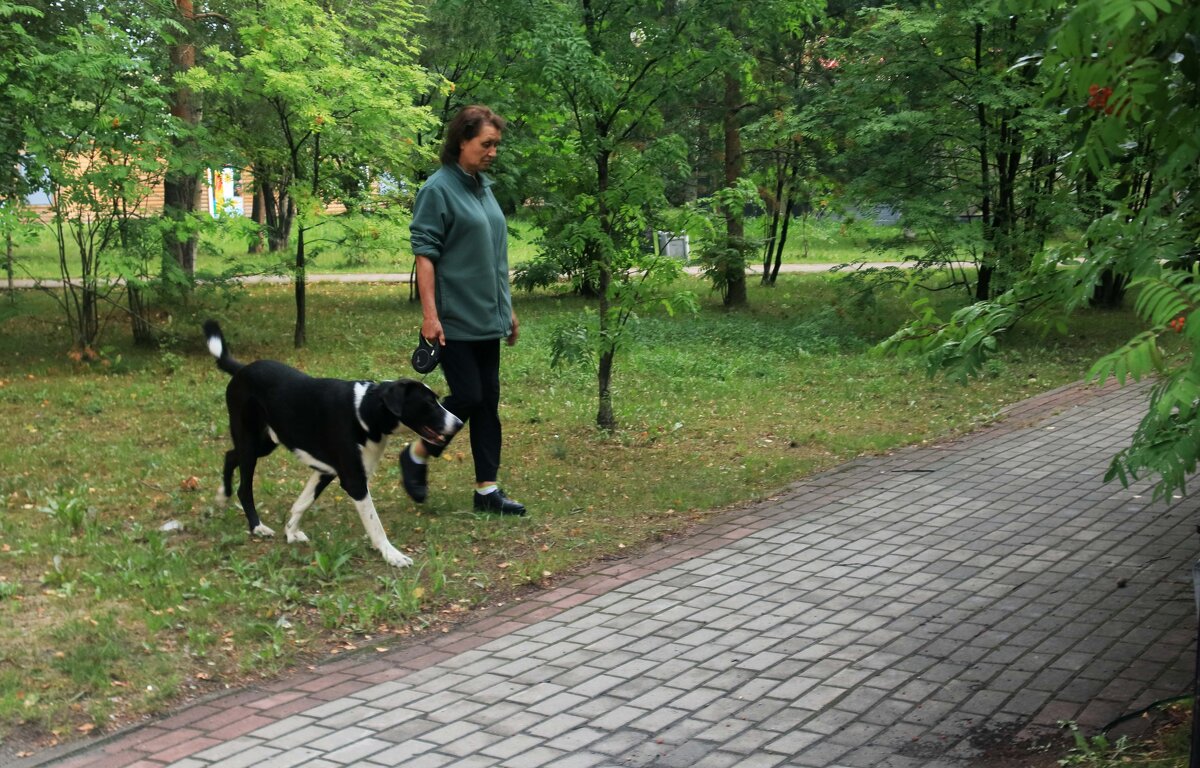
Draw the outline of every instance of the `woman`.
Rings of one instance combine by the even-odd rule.
[[[441,345],[441,367],[451,394],[442,403],[468,426],[475,471],[474,510],[523,516],[526,507],[506,496],[497,483],[501,454],[501,425],[498,412],[499,392],[500,339],[516,344],[519,324],[512,307],[508,270],[506,220],[491,190],[493,180],[484,173],[493,162],[507,122],[489,108],[477,105],[462,109],[449,124],[441,154],[442,166],[421,187],[416,197],[410,231],[423,314],[421,333],[428,341]],[[405,490],[418,504],[427,498],[427,460],[445,448],[416,440],[401,452],[400,466]]]

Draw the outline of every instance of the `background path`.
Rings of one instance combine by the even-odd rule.
[[[309,283],[332,282],[337,283],[410,283],[410,273],[310,273],[305,280]],[[838,265],[831,263],[790,263],[781,265],[780,273],[821,273],[833,271]],[[237,278],[237,282],[249,284],[292,284],[293,278],[289,275],[253,275]],[[28,289],[40,286],[47,289],[61,287],[63,281],[56,279],[35,280],[26,278],[15,278],[11,283],[12,287],[18,289]],[[856,264],[849,271],[890,268],[909,269],[916,265],[911,262],[872,262]],[[760,265],[747,267],[747,274],[751,276],[762,275],[762,269]],[[684,270],[694,275],[701,273],[701,267],[687,266]],[[0,288],[6,288],[10,283],[6,279],[0,282]],[[959,268],[973,265],[955,263],[954,267]]]
[[[1094,729],[1147,704],[1189,690],[1196,624],[1189,569],[1196,556],[1196,500],[1151,503],[1145,484],[1129,489],[1099,482],[1111,455],[1125,444],[1145,405],[1144,387],[1093,392],[1070,386],[1016,406],[999,425],[953,442],[860,460],[797,484],[769,500],[722,516],[693,535],[632,560],[609,563],[533,598],[489,611],[459,629],[382,653],[357,654],[302,674],[206,701],[120,735],[13,763],[81,768],[156,767],[490,766],[584,768],[588,766],[947,768],[977,765],[993,744],[1047,737],[1063,719]]]

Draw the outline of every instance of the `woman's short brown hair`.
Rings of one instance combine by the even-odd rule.
[[[489,124],[502,134],[506,126],[506,120],[486,106],[480,105],[472,105],[463,108],[449,123],[440,157],[442,164],[450,164],[458,161],[462,143],[478,136],[484,124]]]

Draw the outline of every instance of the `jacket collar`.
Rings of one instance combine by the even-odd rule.
[[[479,172],[476,177],[471,175],[463,169],[456,163],[445,165],[455,177],[474,191],[481,191],[490,187],[494,184],[494,180],[490,176],[483,172]]]

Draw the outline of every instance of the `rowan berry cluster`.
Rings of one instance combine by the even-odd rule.
[[[1186,321],[1185,317],[1181,315],[1172,320],[1167,324],[1177,333],[1182,333]]]
[[[1091,84],[1088,90],[1088,107],[1097,111],[1102,111],[1107,115],[1113,114],[1113,106],[1108,103],[1113,91],[1110,87],[1102,87],[1096,84]]]

